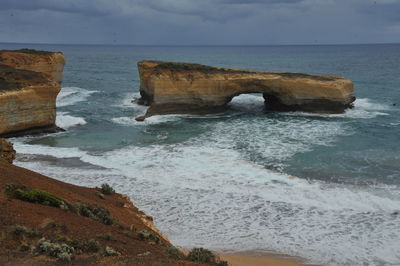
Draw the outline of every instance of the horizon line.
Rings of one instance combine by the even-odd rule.
[[[380,43],[378,42],[372,43],[374,42],[368,43],[306,43],[300,44],[302,43],[294,44],[128,44],[106,43],[42,43],[34,42],[36,43],[20,42],[0,42],[0,45],[51,45],[60,46],[64,45],[79,46],[79,45],[84,46],[140,46],[163,47],[240,47],[247,46],[251,47],[274,46],[324,46],[357,45],[387,45],[400,44],[400,42],[384,42]]]

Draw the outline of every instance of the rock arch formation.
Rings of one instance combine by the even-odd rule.
[[[156,61],[140,61],[138,65],[141,83],[140,88],[141,99],[137,102],[150,106],[145,116],[136,118],[142,120],[149,116],[157,114],[190,113],[205,114],[224,110],[233,97],[245,93],[262,93],[268,104],[269,109],[276,111],[300,111],[324,113],[341,113],[347,108],[352,107],[352,102],[356,99],[353,95],[353,83],[346,78],[335,76],[294,73],[277,73],[213,67],[198,64]]]

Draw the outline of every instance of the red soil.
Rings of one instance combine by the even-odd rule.
[[[30,251],[23,252],[18,250],[22,242],[33,247],[40,238],[44,237],[58,243],[62,243],[62,238],[77,241],[81,243],[93,238],[100,243],[102,251],[108,245],[123,255],[116,257],[106,257],[96,254],[78,254],[70,264],[78,265],[202,265],[184,260],[175,260],[168,257],[165,251],[166,247],[172,245],[167,239],[147,226],[143,217],[147,217],[148,222],[152,219],[140,211],[125,197],[119,194],[107,195],[102,199],[97,195],[98,189],[81,187],[55,180],[23,168],[0,162],[0,265],[52,265],[62,263],[53,258],[42,255],[36,257]],[[52,207],[9,198],[5,193],[4,186],[11,183],[16,184],[22,184],[32,189],[41,189],[57,196],[72,204],[83,202],[87,204],[101,206],[109,210],[112,218],[117,222],[112,225],[106,225],[97,221],[60,208]],[[15,236],[12,232],[13,225],[22,225],[40,232],[40,236],[31,238],[26,236]],[[161,244],[155,244],[148,240],[140,240],[137,233],[143,230],[148,230],[161,238]],[[98,237],[101,233],[113,235],[111,240],[105,240]],[[146,252],[150,252],[149,256],[139,257],[137,256]]]

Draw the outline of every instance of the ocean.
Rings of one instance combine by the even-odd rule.
[[[199,246],[225,252],[249,251],[282,253],[305,258],[308,262],[329,265],[400,265],[400,44],[370,45],[273,46],[126,46],[0,44],[0,49],[31,48],[63,52],[67,60],[61,92],[57,100],[57,125],[66,129],[64,133],[11,139],[18,154],[15,164],[73,184],[93,187],[107,182],[119,192],[128,195],[139,208],[154,217],[156,226],[177,246],[188,248]],[[145,59],[193,62],[224,67],[244,68],[265,71],[317,73],[345,76],[355,83],[356,106],[342,114],[323,115],[298,112],[278,113],[265,112],[262,94],[244,94],[234,98],[226,112],[205,116],[183,115],[154,116],[143,122],[134,121],[134,117],[144,114],[146,107],[135,104],[132,100],[139,97],[139,78],[136,63]]]

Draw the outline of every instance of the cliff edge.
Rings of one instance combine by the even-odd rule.
[[[28,134],[47,133],[55,132],[60,129],[55,126],[56,112],[56,98],[61,88],[62,73],[65,62],[62,53],[47,52],[25,49],[13,51],[0,51],[0,136],[5,137],[19,136]]]
[[[186,256],[178,249],[173,246],[166,237],[161,234],[154,225],[152,218],[136,208],[127,196],[116,193],[113,188],[105,184],[98,188],[89,188],[77,186],[56,180],[17,166],[0,161],[0,265],[124,265],[158,265],[162,266],[175,265],[202,265],[227,266],[226,262],[221,261],[213,254],[203,249],[194,249],[194,254],[200,256]]]
[[[246,93],[262,93],[265,100],[267,109],[273,111],[299,111],[323,113],[341,113],[347,108],[351,108],[354,100],[353,91],[353,83],[344,77],[315,74],[262,72],[247,70],[224,68],[188,63],[153,61],[139,61],[138,66],[141,81],[140,88],[141,99],[137,102],[150,106],[145,116],[136,119],[141,121],[146,117],[158,114],[185,113],[210,113],[224,110],[233,97]]]

